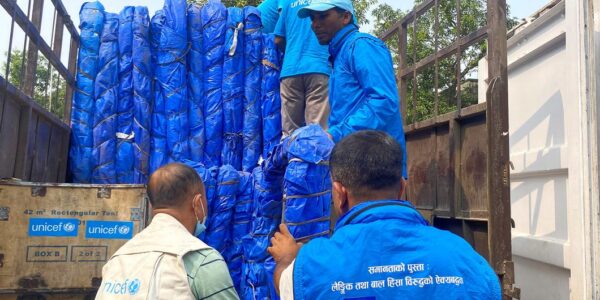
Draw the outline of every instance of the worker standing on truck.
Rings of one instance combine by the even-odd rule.
[[[396,84],[391,54],[383,41],[369,34],[359,32],[351,0],[313,0],[311,4],[298,10],[298,15],[301,19],[310,17],[314,34],[321,45],[329,45],[329,53],[334,66],[329,83],[329,101],[331,109],[328,132],[334,142],[338,142],[344,137],[355,131],[366,129],[373,129],[385,131],[395,138],[402,147],[403,158],[402,175],[407,178],[407,159],[402,117],[400,113],[400,101]]]
[[[147,188],[147,192],[152,208],[153,217],[150,225],[125,244],[114,254],[103,268],[102,283],[98,291],[96,299],[117,299],[117,296],[125,296],[129,299],[209,299],[238,299],[227,267],[221,255],[196,237],[204,231],[207,214],[206,192],[202,180],[193,168],[178,163],[171,163],[160,168],[151,175]]]
[[[329,76],[331,72],[331,65],[329,61],[329,53],[326,45],[321,45],[310,29],[311,24],[310,20],[298,18],[297,12],[311,1],[303,0],[280,0],[281,13],[275,29],[276,41],[278,47],[284,51],[284,59],[280,77],[282,132],[283,137],[290,136],[294,130],[309,124],[319,124],[323,129],[327,129],[327,119],[329,115],[328,90]]]
[[[395,139],[383,131],[368,130],[354,133],[343,139],[333,148],[329,162],[332,182],[332,196],[334,207],[341,216],[336,225],[334,234],[329,238],[316,238],[303,246],[295,241],[284,223],[271,240],[272,246],[267,249],[276,262],[274,281],[282,299],[406,299],[501,299],[501,292],[498,278],[485,259],[475,252],[469,244],[457,235],[431,227],[410,202],[398,200],[404,189],[404,180],[401,173],[402,159],[402,149]]]

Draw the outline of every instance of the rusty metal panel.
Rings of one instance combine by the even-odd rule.
[[[423,131],[417,132],[407,136],[407,152],[413,154],[419,154],[410,156],[409,171],[410,177],[408,187],[408,197],[417,208],[421,210],[433,210],[435,205],[436,193],[437,164],[435,159],[436,149],[436,142],[435,129],[429,129]]]
[[[486,123],[485,116],[480,115],[474,118],[461,121],[461,154],[460,161],[461,187],[460,210],[459,215],[463,217],[487,218],[488,205],[487,188],[487,144]]]

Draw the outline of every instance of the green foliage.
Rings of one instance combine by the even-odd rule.
[[[407,99],[402,99],[403,105],[407,105],[407,124],[433,117],[436,113],[441,114],[453,111],[458,108],[458,99],[460,95],[460,106],[465,107],[478,103],[477,70],[478,62],[485,57],[487,50],[487,43],[483,41],[460,50],[460,58],[455,54],[438,61],[437,79],[435,65],[430,66],[418,72],[416,77],[407,80]],[[406,64],[410,66],[428,57],[436,52],[451,45],[459,38],[467,35],[486,25],[486,1],[480,0],[461,0],[461,7],[460,24],[455,1],[439,1],[439,11],[437,25],[435,15],[435,7],[417,19],[415,31],[414,23],[410,24],[408,29]],[[386,4],[379,4],[372,12],[374,20],[373,35],[381,36],[408,13],[394,8]],[[396,34],[385,41],[394,57],[396,70],[400,64],[398,44],[398,37]],[[507,28],[511,28],[517,24],[516,18],[507,18]],[[421,4],[425,0],[416,0],[415,5]],[[436,93],[438,100],[436,109]]]
[[[48,60],[43,55],[38,55],[34,87],[33,99],[43,107],[57,116],[62,119],[64,114],[65,105],[66,83],[56,70],[53,70]],[[23,85],[25,69],[27,58],[21,51],[16,50],[11,53],[10,65],[10,69],[8,73],[8,81],[16,87],[22,89]],[[2,66],[3,74],[6,74],[6,60]],[[5,57],[9,54],[5,52]]]

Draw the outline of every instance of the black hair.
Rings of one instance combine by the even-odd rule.
[[[339,182],[357,196],[362,197],[368,197],[370,192],[381,191],[400,191],[401,187],[403,156],[402,148],[397,141],[388,134],[382,131],[370,130],[363,130],[351,134],[343,139],[333,148],[330,160],[330,167],[332,180]]]
[[[204,186],[202,180],[196,171],[192,168],[186,165],[179,163],[170,163],[156,170],[149,179],[147,189],[147,193],[150,202],[153,208],[172,208],[179,207],[195,194],[204,191]]]

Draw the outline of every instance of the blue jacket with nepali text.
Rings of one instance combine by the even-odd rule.
[[[409,202],[398,200],[366,201],[354,207],[339,219],[332,238],[316,238],[301,248],[295,261],[293,271],[294,300],[312,299],[495,299],[501,299],[501,292],[498,278],[485,259],[478,254],[466,241],[454,234],[429,226],[420,214]]]

